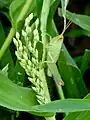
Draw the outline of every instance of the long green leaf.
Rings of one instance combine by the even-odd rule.
[[[38,112],[42,112],[40,113],[45,112],[53,112],[51,113],[56,112],[54,113],[59,112],[74,112],[79,111],[77,112],[81,111],[90,110],[90,99],[84,99],[86,100],[82,99],[68,99],[64,100],[60,100],[54,101],[50,103],[43,105],[39,105],[31,107]]]

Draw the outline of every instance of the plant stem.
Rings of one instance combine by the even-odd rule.
[[[1,59],[6,50],[10,44],[12,40],[13,36],[14,37],[16,30],[14,27],[12,27],[3,45],[0,50],[0,59]],[[24,19],[26,15],[26,13],[27,13],[30,6],[32,2],[32,0],[27,0],[23,8],[22,9],[22,10],[18,18],[17,19],[16,23],[19,21]]]
[[[63,94],[62,86],[59,85],[59,86],[56,84],[57,89],[59,97],[62,99],[65,99],[64,92]]]
[[[12,40],[12,39],[14,36],[15,32],[15,28],[12,27],[10,30],[10,31],[3,45],[0,50],[0,59],[1,59],[6,50],[10,44]]]

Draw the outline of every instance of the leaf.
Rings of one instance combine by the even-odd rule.
[[[63,49],[61,51],[60,56],[58,62],[58,67],[62,78],[65,84],[64,83],[63,89],[66,97],[76,98],[80,98],[81,96],[81,98],[85,96],[87,92],[84,82],[82,78],[82,75],[79,69],[72,58],[71,57],[64,46],[63,45]]]
[[[6,107],[10,109],[20,111],[18,110],[22,111],[26,108],[29,108],[30,110],[30,107],[37,104],[35,94],[30,88],[19,87],[19,86],[13,83],[5,76],[0,72],[0,104],[1,106]]]
[[[22,16],[20,16],[21,13],[26,4],[27,4],[28,0],[23,0],[17,1],[19,0],[15,0],[11,3],[10,8],[10,9],[9,13],[12,21],[12,25],[15,26],[15,24],[17,28],[18,25],[17,24],[24,19],[25,19],[26,16],[27,18],[28,13],[29,15],[31,11],[32,12],[34,10],[35,6],[35,0],[33,0],[33,5],[31,0],[28,1],[32,3],[30,5],[32,6],[29,6],[29,8],[26,14],[24,16],[24,12]]]
[[[25,3],[25,0],[17,1],[19,0],[14,0],[10,6],[10,14],[9,12],[12,22],[15,23],[23,7]]]
[[[11,80],[10,80],[0,72],[0,106],[2,106],[12,110],[18,111],[22,111],[29,112],[36,115],[41,116],[52,116],[53,114],[54,113],[50,113],[44,112],[46,113],[41,112],[37,112],[37,110],[33,109],[32,106],[34,106],[38,104],[36,100],[36,93],[30,88],[21,87],[11,82]]]
[[[84,74],[84,73],[86,70],[90,61],[90,50],[88,50],[86,49],[84,54],[82,58],[81,65],[80,69],[82,74]]]
[[[66,120],[78,120],[76,119],[81,120],[86,120],[86,118],[90,117],[90,111],[86,111],[82,112],[70,113],[63,119]],[[84,98],[85,99],[90,99],[90,93]]]
[[[66,113],[70,112],[74,112],[79,111],[77,112],[81,111],[85,111],[86,109],[86,111],[90,110],[90,99],[84,99],[86,100],[82,99],[68,99],[64,100],[57,100],[50,103],[43,105],[39,105],[31,107],[38,112],[42,112],[40,113],[45,112],[53,112],[51,113],[56,112],[54,113],[61,112],[66,112]]]
[[[67,10],[66,15],[67,19],[68,19],[77,25],[81,27],[81,28],[90,32],[90,28],[89,30],[90,26],[90,17],[85,15],[75,14],[77,13],[72,13]],[[60,12],[62,10],[58,9],[59,17],[60,15],[61,17]]]

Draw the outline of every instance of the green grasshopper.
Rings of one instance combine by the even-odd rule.
[[[50,40],[50,42],[48,46],[47,53],[47,63],[49,70],[49,71],[53,76],[56,84],[62,86],[64,85],[64,82],[62,80],[57,67],[56,63],[60,54],[60,50],[61,51],[64,38],[64,36],[63,35],[67,28],[70,26],[71,22],[69,21],[66,26],[66,28],[65,26],[61,34],[57,36]]]

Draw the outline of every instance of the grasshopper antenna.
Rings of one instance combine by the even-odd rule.
[[[72,21],[68,21],[67,26],[66,24],[66,28],[65,26],[61,34],[63,35],[66,30],[67,30],[70,25],[71,25]]]

